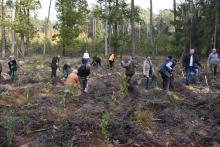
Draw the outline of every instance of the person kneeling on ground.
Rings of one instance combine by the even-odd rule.
[[[87,78],[90,74],[90,65],[88,64],[83,64],[78,68],[78,72],[77,74],[79,78],[81,87],[81,91],[84,93],[87,93],[88,91],[88,80]]]
[[[53,57],[51,65],[52,72],[51,73],[51,77],[52,79],[56,78],[57,74],[56,76],[57,68],[59,68],[60,55],[56,55],[58,56]]]
[[[9,70],[9,74],[11,78],[12,82],[16,82],[16,78],[17,64],[16,59],[12,56],[10,56],[10,61],[8,62]]]
[[[159,71],[161,75],[163,82],[163,89],[165,90],[169,90],[171,82],[172,74],[173,70],[172,66],[173,67],[175,66],[177,61],[175,60],[177,59],[172,59],[172,58],[170,55],[169,57],[160,67]]]
[[[147,56],[143,64],[143,74],[146,79],[146,87],[144,88],[149,89],[153,74],[152,60],[151,62],[150,56]]]
[[[73,70],[69,75],[64,83],[65,87],[65,92],[71,92],[76,90],[74,89],[80,89],[80,84],[77,73],[77,70]]]
[[[108,61],[109,59],[109,65],[111,69],[113,68],[114,64],[115,57],[114,54],[110,54]]]
[[[71,68],[69,63],[65,63],[63,67],[63,79],[66,80],[70,72],[70,68]]]
[[[215,77],[217,74],[218,64],[219,66],[218,53],[217,54],[216,49],[213,49],[211,53],[209,54],[208,61],[208,65],[210,68],[210,69],[214,74]]]
[[[96,67],[102,66],[101,65],[101,58],[96,56],[94,56],[93,59],[92,65]]]
[[[135,63],[132,57],[133,56],[128,56],[128,58],[126,62],[124,61],[121,62],[122,67],[125,68],[126,72],[125,70],[126,80],[129,85],[131,82],[131,80],[133,76],[135,73],[135,67],[136,69]]]

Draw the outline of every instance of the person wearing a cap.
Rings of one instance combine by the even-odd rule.
[[[9,72],[12,82],[16,82],[16,76],[17,66],[16,59],[11,55],[9,58],[8,67],[9,65]]]
[[[58,56],[53,57],[51,65],[52,72],[51,75],[52,80],[54,78],[56,78],[56,74],[57,68],[59,68],[60,55],[56,55]]]
[[[63,79],[66,80],[70,72],[70,67],[71,69],[70,64],[71,63],[66,62],[63,67]]]

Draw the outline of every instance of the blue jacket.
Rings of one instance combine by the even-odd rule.
[[[209,64],[215,64],[213,65],[219,64],[218,55],[218,53],[210,53],[208,59]]]

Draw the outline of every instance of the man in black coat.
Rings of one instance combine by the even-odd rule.
[[[192,79],[192,80],[195,84],[195,77],[198,76],[198,68],[197,66],[201,67],[202,69],[202,67],[201,63],[200,63],[198,58],[195,53],[195,49],[190,49],[190,50],[189,54],[186,54],[183,59],[182,65],[186,73],[186,85],[189,85],[190,79],[191,77]]]

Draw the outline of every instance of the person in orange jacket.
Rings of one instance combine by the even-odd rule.
[[[70,91],[76,88],[79,88],[80,90],[80,84],[79,79],[77,74],[77,70],[73,70],[68,76],[64,83],[65,87],[65,91]]]

